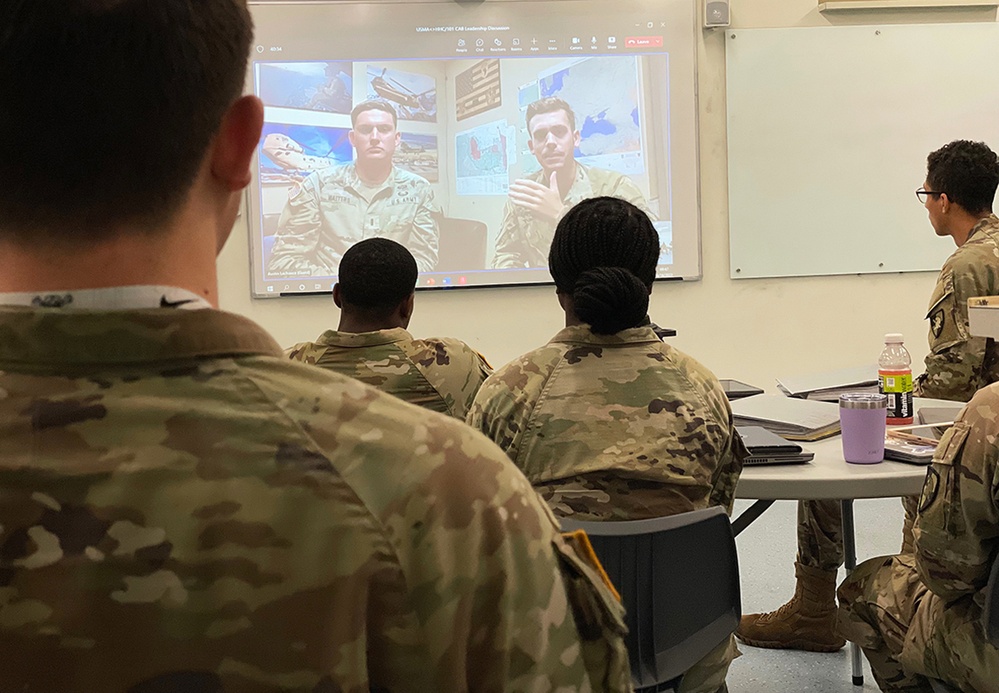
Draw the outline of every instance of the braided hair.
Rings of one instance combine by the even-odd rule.
[[[570,209],[557,226],[549,254],[549,269],[559,293],[571,296],[576,315],[597,334],[611,334],[642,324],[648,314],[649,296],[660,252],[659,237],[648,216],[633,204],[617,198],[599,197],[585,200]]]

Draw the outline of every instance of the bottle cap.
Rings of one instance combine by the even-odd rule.
[[[899,333],[886,333],[884,339],[885,343],[903,343],[903,334]]]

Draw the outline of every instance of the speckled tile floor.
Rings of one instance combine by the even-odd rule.
[[[728,677],[729,693],[858,693],[877,692],[878,688],[865,662],[864,687],[852,686],[848,648],[832,654],[769,650],[750,647],[740,643],[743,655],[733,662]],[[773,610],[792,596],[794,587],[793,566],[796,547],[796,502],[779,500],[737,538],[741,572],[743,613]],[[900,546],[903,511],[898,498],[855,501],[855,514],[858,562],[867,558],[896,552]],[[737,501],[734,516],[749,506],[751,501]],[[841,568],[840,579],[846,574]]]

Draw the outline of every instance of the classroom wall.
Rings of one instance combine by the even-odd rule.
[[[902,331],[918,373],[927,350],[925,313],[935,273],[732,280],[729,276],[724,46],[723,30],[702,30],[698,43],[702,277],[701,281],[656,283],[649,312],[657,323],[679,330],[670,343],[697,358],[721,377],[736,377],[773,391],[775,377],[873,362],[880,353],[884,332]],[[497,366],[547,341],[563,322],[552,287],[531,287],[419,292],[411,330],[416,335],[450,335],[465,339]],[[338,312],[329,297],[305,297],[280,300],[252,300],[249,295],[249,260],[245,219],[240,219],[219,261],[220,307],[256,319],[285,346],[317,336],[322,330],[336,326]],[[733,28],[812,26],[828,24],[901,23],[982,20],[995,21],[996,9],[866,12],[826,17],[818,12],[816,0],[732,0]],[[912,189],[922,184],[925,170],[912,171]],[[912,230],[912,234],[933,234],[928,223]],[[849,205],[849,199],[828,199],[828,205]],[[801,233],[808,233],[808,218],[802,218]],[[948,237],[938,242],[951,245]]]

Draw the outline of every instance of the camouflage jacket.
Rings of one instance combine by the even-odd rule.
[[[301,361],[355,378],[413,404],[463,420],[481,384],[492,371],[482,356],[460,340],[448,338],[435,338],[416,340],[403,327],[366,333],[353,333],[326,331],[314,342],[299,343],[285,352],[291,359]]]
[[[492,266],[500,268],[547,267],[549,252],[556,225],[537,218],[530,211],[508,200],[505,206]],[[628,177],[614,171],[589,167],[576,162],[576,177],[564,200],[567,209],[585,199],[601,196],[617,197],[632,203],[654,218],[642,192]],[[529,175],[527,179],[547,185],[544,169]]]
[[[267,275],[273,277],[292,277],[335,276],[344,252],[358,241],[372,237],[385,237],[399,242],[411,251],[421,272],[433,271],[438,261],[438,216],[440,211],[429,183],[418,175],[394,166],[388,182],[369,202],[358,192],[359,181],[354,163],[314,172],[289,193],[289,198],[280,218],[274,244],[267,265]]]
[[[981,619],[985,591],[993,562],[999,557],[999,447],[995,442],[999,432],[999,382],[980,390],[941,439],[925,480],[914,530],[917,572],[932,594],[922,600],[908,632],[901,659],[903,666],[913,671],[932,671],[925,661],[928,643],[932,645],[941,633],[977,631],[981,638],[981,630],[973,626]],[[967,643],[967,651],[960,652],[962,663],[980,672],[989,671],[993,674],[982,679],[999,682],[999,651],[982,640]]]
[[[729,403],[716,378],[700,363],[661,341],[649,327],[632,328],[610,336],[594,335],[586,325],[563,328],[546,346],[525,355],[498,370],[482,385],[467,420],[502,447],[559,515],[581,520],[636,519],[668,515],[714,505],[730,508],[746,451],[734,428]]]
[[[8,691],[420,691],[627,690],[630,686],[618,604],[559,537],[555,522],[525,479],[493,445],[455,420],[401,402],[362,383],[289,361],[261,328],[240,317],[212,310],[101,312],[2,308],[0,312],[0,689]]]
[[[994,340],[971,336],[969,331],[967,300],[972,297],[999,295],[999,218],[991,214],[974,227],[966,242],[949,257],[942,268],[932,295],[926,318],[930,322],[929,337],[930,352],[925,359],[925,372],[916,379],[913,390],[917,396],[968,402],[979,388],[999,380],[999,349]]]

